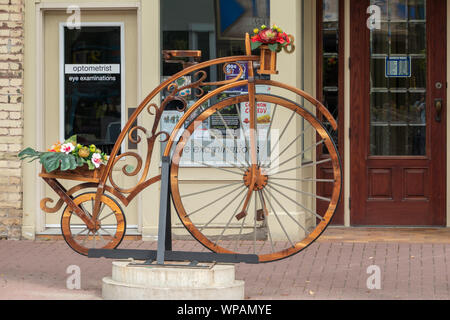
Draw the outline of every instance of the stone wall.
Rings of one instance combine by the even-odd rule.
[[[22,215],[22,176],[21,163],[17,158],[17,153],[22,149],[23,139],[23,77],[24,11],[25,0],[0,0],[0,239],[20,239],[21,235]]]

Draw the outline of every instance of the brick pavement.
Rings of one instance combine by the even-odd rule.
[[[254,300],[267,299],[299,300],[320,299],[350,299],[354,300],[381,299],[418,299],[422,300],[450,298],[449,278],[450,272],[450,243],[406,241],[363,241],[338,240],[325,236],[302,252],[288,259],[267,264],[253,265],[240,264],[236,266],[236,278],[245,281],[245,291],[246,299]],[[101,299],[101,278],[111,274],[111,260],[103,259],[90,259],[74,253],[63,240],[41,241],[23,241],[1,240],[0,245],[0,299]],[[71,265],[78,265],[81,270],[81,290],[67,290],[66,285],[66,268]],[[369,276],[366,269],[372,265],[379,266],[381,273],[381,289],[368,290],[366,282]],[[156,242],[124,241],[120,248],[156,249]],[[173,249],[184,250],[204,250],[196,241],[175,241]]]

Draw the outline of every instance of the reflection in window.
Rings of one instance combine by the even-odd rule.
[[[232,1],[226,0],[163,0],[161,4],[161,19],[162,41],[163,50],[202,50],[202,61],[228,56],[245,54],[245,46],[244,39],[246,31],[251,34],[254,28],[263,24],[270,25],[270,0],[236,0]],[[163,63],[162,76],[170,76],[181,70],[179,65]],[[224,76],[221,70],[211,70],[210,77],[214,80],[223,80]]]
[[[112,149],[121,129],[121,106],[122,102],[121,91],[121,26],[84,26],[80,29],[70,29],[64,27],[64,75],[64,139],[76,134],[79,143],[87,145],[94,144],[103,151],[109,153]]]

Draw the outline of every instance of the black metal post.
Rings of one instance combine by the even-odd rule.
[[[162,157],[161,191],[160,189],[160,211],[159,215],[158,236],[157,263],[158,264],[163,266],[165,258],[166,247],[171,247],[171,238],[170,199],[169,183],[170,175],[170,157]]]

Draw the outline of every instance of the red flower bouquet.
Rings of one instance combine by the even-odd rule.
[[[274,24],[272,28],[268,28],[268,27],[264,25],[259,29],[254,29],[254,35],[251,39],[251,46],[252,50],[259,48],[262,45],[267,45],[271,51],[278,52],[284,47],[285,47],[291,43],[290,37],[277,26]]]

